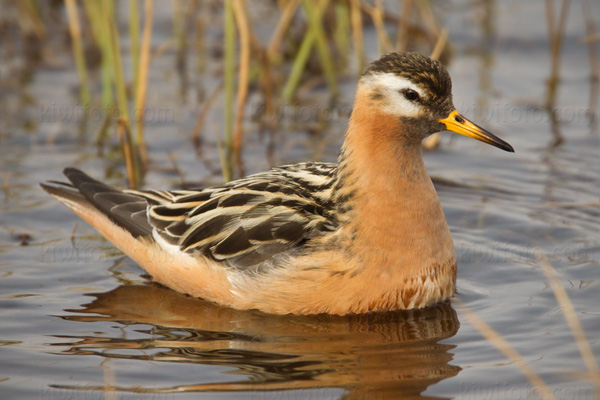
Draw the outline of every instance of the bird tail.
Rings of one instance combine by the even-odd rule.
[[[71,183],[52,181],[41,183],[41,187],[47,192],[62,202],[102,233],[100,225],[106,219],[130,233],[135,238],[152,235],[152,228],[147,219],[147,211],[148,203],[144,197],[125,192],[96,180],[76,168],[66,168],[63,172]]]

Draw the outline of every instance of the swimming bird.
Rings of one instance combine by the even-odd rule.
[[[158,282],[174,290],[237,309],[254,309],[277,314],[342,314],[425,307],[449,299],[455,292],[457,265],[453,243],[441,205],[422,158],[421,141],[434,132],[450,130],[514,153],[511,145],[461,116],[453,106],[450,75],[441,62],[413,52],[391,52],[371,64],[358,80],[353,109],[337,164],[310,162],[283,166],[214,187],[197,190],[121,190],[102,183],[71,167],[63,170],[70,183],[48,182],[41,186],[65,204],[143,268]]]

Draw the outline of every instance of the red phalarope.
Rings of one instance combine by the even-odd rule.
[[[437,194],[422,160],[421,143],[427,135],[448,129],[511,152],[515,151],[509,144],[461,116],[453,107],[450,75],[441,63],[416,53],[389,53],[371,64],[359,79],[353,108],[338,164],[310,162],[284,166],[215,187],[198,190],[120,190],[97,181],[77,169],[67,168],[64,172],[71,184],[51,182],[42,185],[45,190],[64,203],[148,272],[155,280],[177,291],[239,309],[257,309],[271,313],[317,314],[322,313],[340,314],[424,307],[448,299],[455,292],[456,260],[452,239]]]

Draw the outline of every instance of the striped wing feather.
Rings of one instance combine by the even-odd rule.
[[[330,196],[335,174],[335,165],[322,163],[304,163],[277,168],[217,187],[196,191],[124,191],[124,194],[144,197],[149,205],[147,211],[148,222],[160,238],[188,253],[211,258],[239,269],[258,269],[274,264],[299,249],[299,244],[305,244],[316,236],[321,236],[336,229],[337,225],[332,212]]]

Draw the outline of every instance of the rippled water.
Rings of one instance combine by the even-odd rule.
[[[64,116],[77,101],[76,76],[68,54],[54,56],[58,66],[37,68],[27,84],[17,84],[19,60],[1,60],[0,169],[4,183],[0,199],[0,387],[1,398],[86,399],[117,398],[172,399],[195,398],[241,398],[241,393],[264,399],[404,398],[525,399],[539,396],[524,374],[466,320],[470,309],[505,339],[560,399],[593,399],[592,387],[575,340],[535,255],[545,254],[557,271],[558,278],[571,300],[595,356],[600,357],[600,145],[598,130],[589,120],[590,68],[581,1],[573,1],[568,19],[555,109],[560,121],[554,125],[544,109],[550,63],[543,2],[461,3],[438,4],[456,53],[449,68],[454,80],[455,105],[462,111],[514,145],[515,155],[463,138],[443,137],[441,148],[424,154],[452,231],[459,260],[458,292],[454,301],[424,310],[344,317],[306,317],[272,316],[253,311],[236,311],[186,297],[152,283],[143,271],[64,207],[40,191],[38,181],[60,178],[62,167],[74,165],[119,186],[124,184],[122,172],[114,173],[115,151],[98,156],[93,141],[79,136],[78,116]],[[147,132],[153,168],[148,175],[147,186],[174,188],[182,183],[171,162],[174,158],[185,182],[211,184],[219,181],[214,138],[223,118],[221,104],[217,102],[205,124],[205,145],[201,160],[188,142],[201,104],[198,93],[181,86],[171,54],[153,60],[148,105],[152,110],[166,110],[166,116],[149,122]],[[268,138],[250,121],[247,125],[246,167],[250,173],[267,168],[271,159],[276,164],[311,159],[334,161],[346,127],[344,117],[322,121],[323,132],[312,132],[314,114],[300,115],[290,108],[280,114],[282,130],[270,155]],[[218,72],[195,77],[189,65],[191,82],[202,82],[208,94],[217,83]],[[338,107],[348,110],[354,86],[351,74],[342,80],[344,96]],[[169,30],[158,24],[155,42],[168,41]],[[591,15],[600,23],[600,6],[594,2]],[[558,134],[563,143],[554,146]]]

